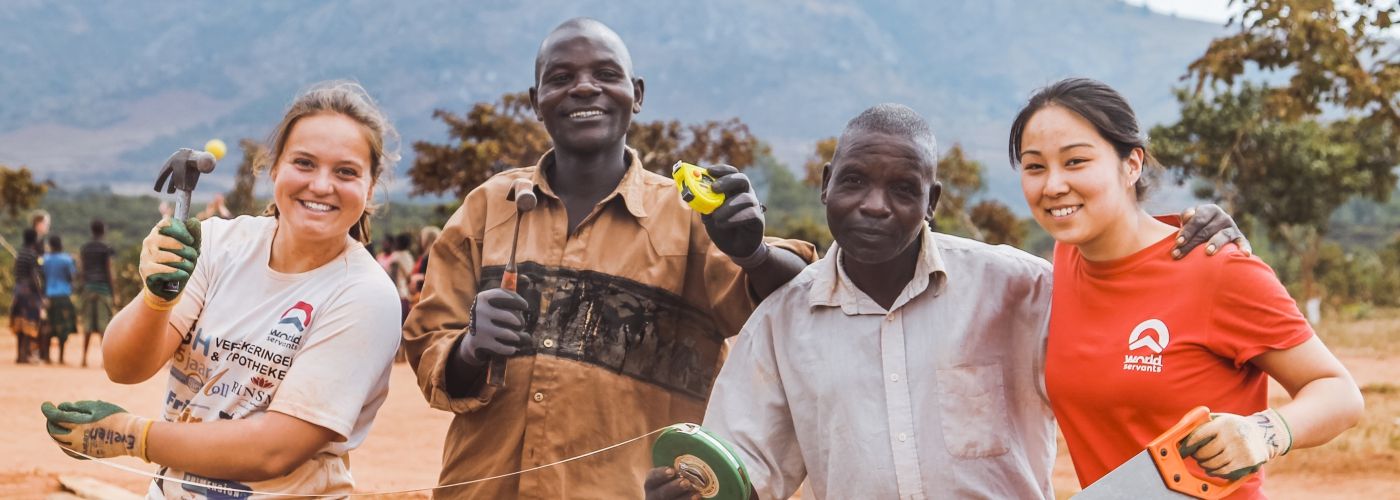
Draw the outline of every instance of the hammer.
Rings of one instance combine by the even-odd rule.
[[[522,178],[513,181],[507,193],[507,200],[516,202],[516,216],[510,256],[502,277],[501,288],[515,293],[518,289],[518,274],[516,254],[521,223],[524,214],[534,209],[537,204],[537,197],[533,190],[533,182],[528,179]],[[487,384],[496,387],[504,387],[506,363],[504,359],[493,358],[490,362],[487,378]]]
[[[171,155],[163,167],[154,187],[155,192],[178,193],[173,218],[183,222],[188,216],[191,194],[195,187],[201,174],[213,172],[220,155],[217,149],[214,153],[203,151],[195,151],[188,148],[181,148]],[[178,293],[180,285],[174,282],[166,283],[166,290]]]
[[[183,221],[188,215],[191,194],[197,183],[201,173],[209,173],[214,170],[218,159],[213,153],[202,151],[195,151],[188,148],[179,148],[165,163],[155,184],[154,189],[158,193],[164,190],[168,193],[174,193],[178,192],[174,214],[174,218]]]

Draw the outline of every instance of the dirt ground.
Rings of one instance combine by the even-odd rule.
[[[44,422],[38,408],[41,402],[101,398],[141,415],[155,416],[160,411],[165,381],[161,376],[131,387],[109,382],[101,369],[100,351],[93,347],[87,368],[77,367],[81,343],[77,340],[68,342],[68,365],[14,365],[14,335],[0,328],[0,429],[9,429],[6,439],[0,440],[0,496],[7,498],[43,498],[59,490],[58,475],[72,474],[93,477],[133,491],[143,492],[149,480],[134,474],[66,457],[43,431]],[[1270,466],[1268,491],[1272,498],[1393,498],[1400,494],[1400,361],[1400,357],[1375,348],[1349,347],[1338,352],[1366,392],[1368,407],[1365,423],[1325,447],[1297,452]],[[427,408],[407,365],[394,366],[389,397],[365,443],[350,456],[359,491],[383,492],[434,486],[441,461],[441,443],[451,415]],[[1055,474],[1056,493],[1063,499],[1079,489],[1062,444]],[[127,457],[118,462],[144,471],[154,468]],[[391,495],[395,498],[426,498],[424,493]],[[1400,320],[1383,328],[1400,327]]]

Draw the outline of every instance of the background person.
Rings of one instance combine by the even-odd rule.
[[[36,362],[35,351],[39,346],[40,330],[42,324],[44,292],[43,288],[42,271],[39,263],[38,232],[32,227],[24,230],[22,237],[22,244],[18,250],[12,270],[15,281],[10,312],[10,329],[15,333],[17,342],[17,364]]]
[[[90,340],[93,335],[102,336],[106,329],[116,308],[116,304],[121,302],[115,284],[115,251],[105,241],[106,227],[104,221],[94,218],[90,224],[91,240],[81,247],[79,255],[78,269],[82,284],[79,307],[78,329],[83,341],[81,366],[87,367],[87,356]]]
[[[163,417],[156,420],[130,414],[108,402],[86,401],[43,406],[48,432],[62,447],[98,457],[132,455],[161,465],[162,475],[198,483],[194,486],[157,479],[147,495],[172,498],[219,497],[230,489],[305,494],[344,494],[354,490],[346,454],[361,444],[387,394],[389,369],[398,342],[397,295],[362,243],[369,232],[369,205],[376,182],[398,157],[385,143],[394,130],[361,86],[343,81],[317,85],[296,98],[275,130],[259,167],[270,167],[274,200],[266,216],[160,222],[143,243],[141,258],[142,293],[112,320],[103,343],[104,368],[113,382],[135,384],[162,372],[170,376]],[[167,283],[181,284],[179,294],[165,289]]]
[[[76,266],[72,256],[64,252],[61,237],[55,234],[48,237],[49,252],[44,255],[42,267],[44,277],[47,317],[46,332],[41,337],[40,344],[41,359],[47,361],[51,360],[50,350],[52,340],[58,340],[58,363],[65,364],[66,340],[76,330],[76,310],[72,301],[73,285],[78,275]]]
[[[442,230],[435,226],[426,226],[421,229],[419,236],[420,248],[420,255],[414,266],[410,280],[411,298],[412,305],[416,305],[420,297],[429,261],[430,250],[437,239],[441,234]]]
[[[411,234],[406,232],[393,236],[393,250],[389,256],[389,266],[387,270],[390,279],[394,284],[398,294],[402,313],[401,320],[406,319],[411,305],[410,301],[412,294],[410,286],[414,263],[412,252],[413,238]]]
[[[1056,240],[1052,310],[1045,367],[1047,390],[1082,486],[1089,485],[1131,457],[1197,405],[1210,407],[1213,420],[1192,432],[1185,448],[1212,475],[1236,478],[1293,449],[1321,445],[1356,423],[1362,411],[1362,397],[1347,371],[1317,337],[1268,265],[1233,245],[1208,245],[1208,253],[1223,252],[1220,259],[1191,254],[1175,263],[1168,252],[1179,239],[1176,218],[1153,218],[1139,204],[1147,187],[1145,170],[1154,166],[1132,110],[1123,97],[1101,81],[1068,78],[1038,91],[1013,122],[1008,150],[1012,164],[1020,167],[1023,193],[1034,218]],[[1267,406],[1267,379],[1273,376],[1294,398],[1276,409]],[[1233,498],[1262,498],[1263,473],[1250,478]]]

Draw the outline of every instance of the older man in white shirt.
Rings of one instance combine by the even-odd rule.
[[[847,124],[831,163],[824,169],[822,196],[835,244],[827,255],[767,298],[745,324],[714,386],[703,425],[731,444],[746,468],[757,498],[786,499],[806,480],[816,498],[854,499],[985,498],[1054,498],[1050,478],[1055,455],[1054,418],[1044,392],[1042,372],[1052,283],[1051,264],[1019,250],[933,232],[928,225],[939,197],[934,137],[925,121],[908,107],[886,104],[870,108]],[[698,489],[669,466],[652,469],[644,486],[648,499],[691,498]],[[1205,241],[1194,234],[1214,235],[1224,242],[1240,234],[1230,218],[1211,206],[1186,231],[1181,253]]]
[[[1051,497],[1050,475],[1055,449],[1052,413],[1038,385],[1051,285],[1051,265],[1024,252],[932,232],[927,225],[939,196],[934,138],[924,120],[904,105],[879,105],[852,120],[840,138],[836,155],[825,170],[822,195],[836,245],[821,259],[767,299],[745,325],[715,385],[703,424],[734,445],[760,498],[788,498],[807,479],[817,498]],[[647,482],[651,498],[688,497],[684,478]]]

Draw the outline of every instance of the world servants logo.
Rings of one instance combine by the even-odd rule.
[[[1131,333],[1128,340],[1128,346],[1129,354],[1125,355],[1123,371],[1137,372],[1160,373],[1163,368],[1163,358],[1162,353],[1169,344],[1170,338],[1167,326],[1161,321],[1157,319],[1149,319],[1139,324]]]
[[[267,341],[271,343],[294,351],[299,348],[303,332],[312,325],[313,306],[303,301],[299,301],[294,305],[284,312],[278,322],[268,334]]]

